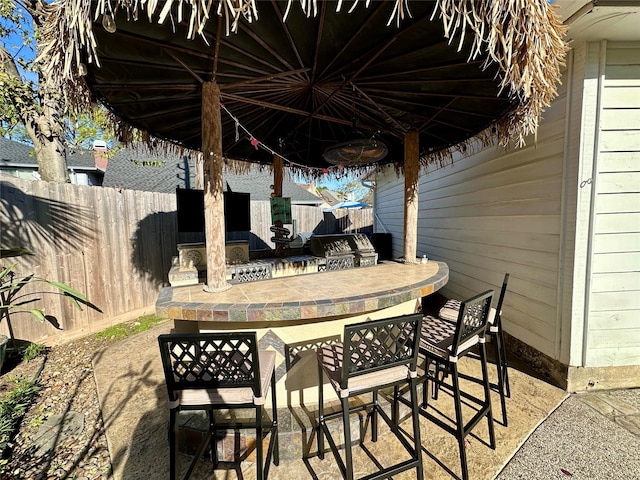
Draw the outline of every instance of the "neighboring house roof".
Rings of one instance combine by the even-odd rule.
[[[37,169],[38,165],[34,152],[33,146],[2,137],[0,137],[0,167],[23,168]],[[67,153],[67,166],[69,170],[80,171],[94,171],[99,170],[95,164],[94,154],[92,150],[80,150]]]
[[[255,200],[267,200],[271,197],[273,181],[273,175],[267,170],[263,171],[259,171],[253,174],[235,174],[228,172],[223,172],[223,179],[225,183],[225,190],[229,186],[233,192],[237,192],[250,193]],[[282,192],[283,197],[290,197],[293,204],[321,205],[323,200],[309,192],[292,181],[285,178],[283,179]]]
[[[181,157],[176,155],[164,157],[144,149],[121,149],[111,157],[106,171],[103,186],[146,191],[152,191],[168,193],[174,193],[177,188],[195,188],[195,160],[186,155]],[[250,173],[242,174],[235,174],[225,170],[223,174],[224,189],[230,188],[233,192],[250,194],[252,200],[270,200],[272,191],[273,175],[267,170],[256,170]],[[322,199],[310,193],[290,180],[284,178],[283,183],[283,196],[290,197],[294,204],[318,205],[322,203]]]
[[[94,153],[92,150],[79,150],[81,151],[67,152],[67,165],[68,169],[75,170],[82,170],[86,171],[97,170],[101,170],[100,168],[96,167]]]
[[[176,155],[169,157],[159,155],[143,148],[139,149],[119,148],[109,160],[103,183],[103,187],[112,187],[132,190],[149,191],[167,193],[175,193],[176,188],[195,188],[195,174],[194,161],[187,156],[180,157]]]
[[[30,154],[34,150],[31,146],[21,143],[2,137],[0,137],[0,166],[33,166],[37,167],[36,157]]]
[[[331,206],[332,206],[344,200],[343,195],[337,192],[332,191],[328,189],[323,189],[318,191],[325,201]]]

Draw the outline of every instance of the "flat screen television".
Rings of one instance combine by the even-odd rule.
[[[204,232],[204,194],[203,190],[188,189],[176,189],[177,207],[177,220],[179,232]],[[250,200],[250,194],[246,193],[224,192],[224,202],[225,230],[228,232],[247,231],[251,231]]]

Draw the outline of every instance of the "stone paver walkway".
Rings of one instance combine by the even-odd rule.
[[[640,389],[634,389],[630,390],[618,390],[598,392],[592,392],[581,394],[576,394],[576,398],[592,408],[605,417],[636,436],[640,437]]]

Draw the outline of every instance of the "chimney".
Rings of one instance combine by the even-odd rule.
[[[108,163],[107,150],[107,145],[105,141],[101,140],[96,140],[93,144],[94,159],[95,167],[103,171],[106,171]]]

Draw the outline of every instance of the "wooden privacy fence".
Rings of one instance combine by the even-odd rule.
[[[12,326],[16,338],[39,342],[58,343],[88,333],[153,310],[159,289],[167,285],[172,257],[177,255],[177,242],[196,241],[197,237],[177,233],[176,198],[174,194],[135,191],[24,180],[0,174],[0,247],[25,247],[35,255],[2,259],[1,266],[17,263],[16,272],[25,275],[32,273],[47,279],[63,282],[86,295],[102,312],[85,307],[81,312],[61,295],[36,295],[41,300],[34,305],[57,318],[60,328],[39,322],[28,313],[12,313]],[[293,205],[292,210],[296,232],[328,233],[370,231],[373,219],[372,210],[342,210],[326,214],[316,207]],[[251,249],[273,248],[269,205],[268,201],[251,201],[251,233],[229,232],[227,239],[249,239]],[[0,333],[7,334],[7,325],[1,324]],[[47,289],[29,287],[33,293]]]
[[[27,313],[12,314],[12,324],[15,337],[35,341],[58,341],[102,328],[128,313],[152,308],[159,290],[164,284],[176,243],[176,195],[52,183],[23,180],[2,176],[0,180],[0,243],[3,247],[18,246],[26,248],[33,252],[34,256],[3,259],[2,264],[18,263],[17,271],[23,274],[34,273],[38,276],[66,283],[87,296],[103,313],[87,308],[80,312],[66,298],[56,295],[44,295],[38,305],[44,305],[47,314],[56,316],[62,330],[58,330],[48,324],[41,324]],[[2,331],[6,333],[6,325],[1,325]]]
[[[323,212],[321,208],[301,205],[292,205],[292,212],[293,226],[287,226],[292,236],[297,233],[311,233],[318,235],[337,233],[356,233],[354,232],[371,233],[373,224],[373,212],[372,208],[362,209],[343,209],[332,212]],[[251,232],[227,232],[226,240],[248,240],[250,250],[255,250],[268,248],[273,249],[276,245],[270,239],[275,235],[270,231],[271,223],[270,205],[269,201],[251,201]]]

